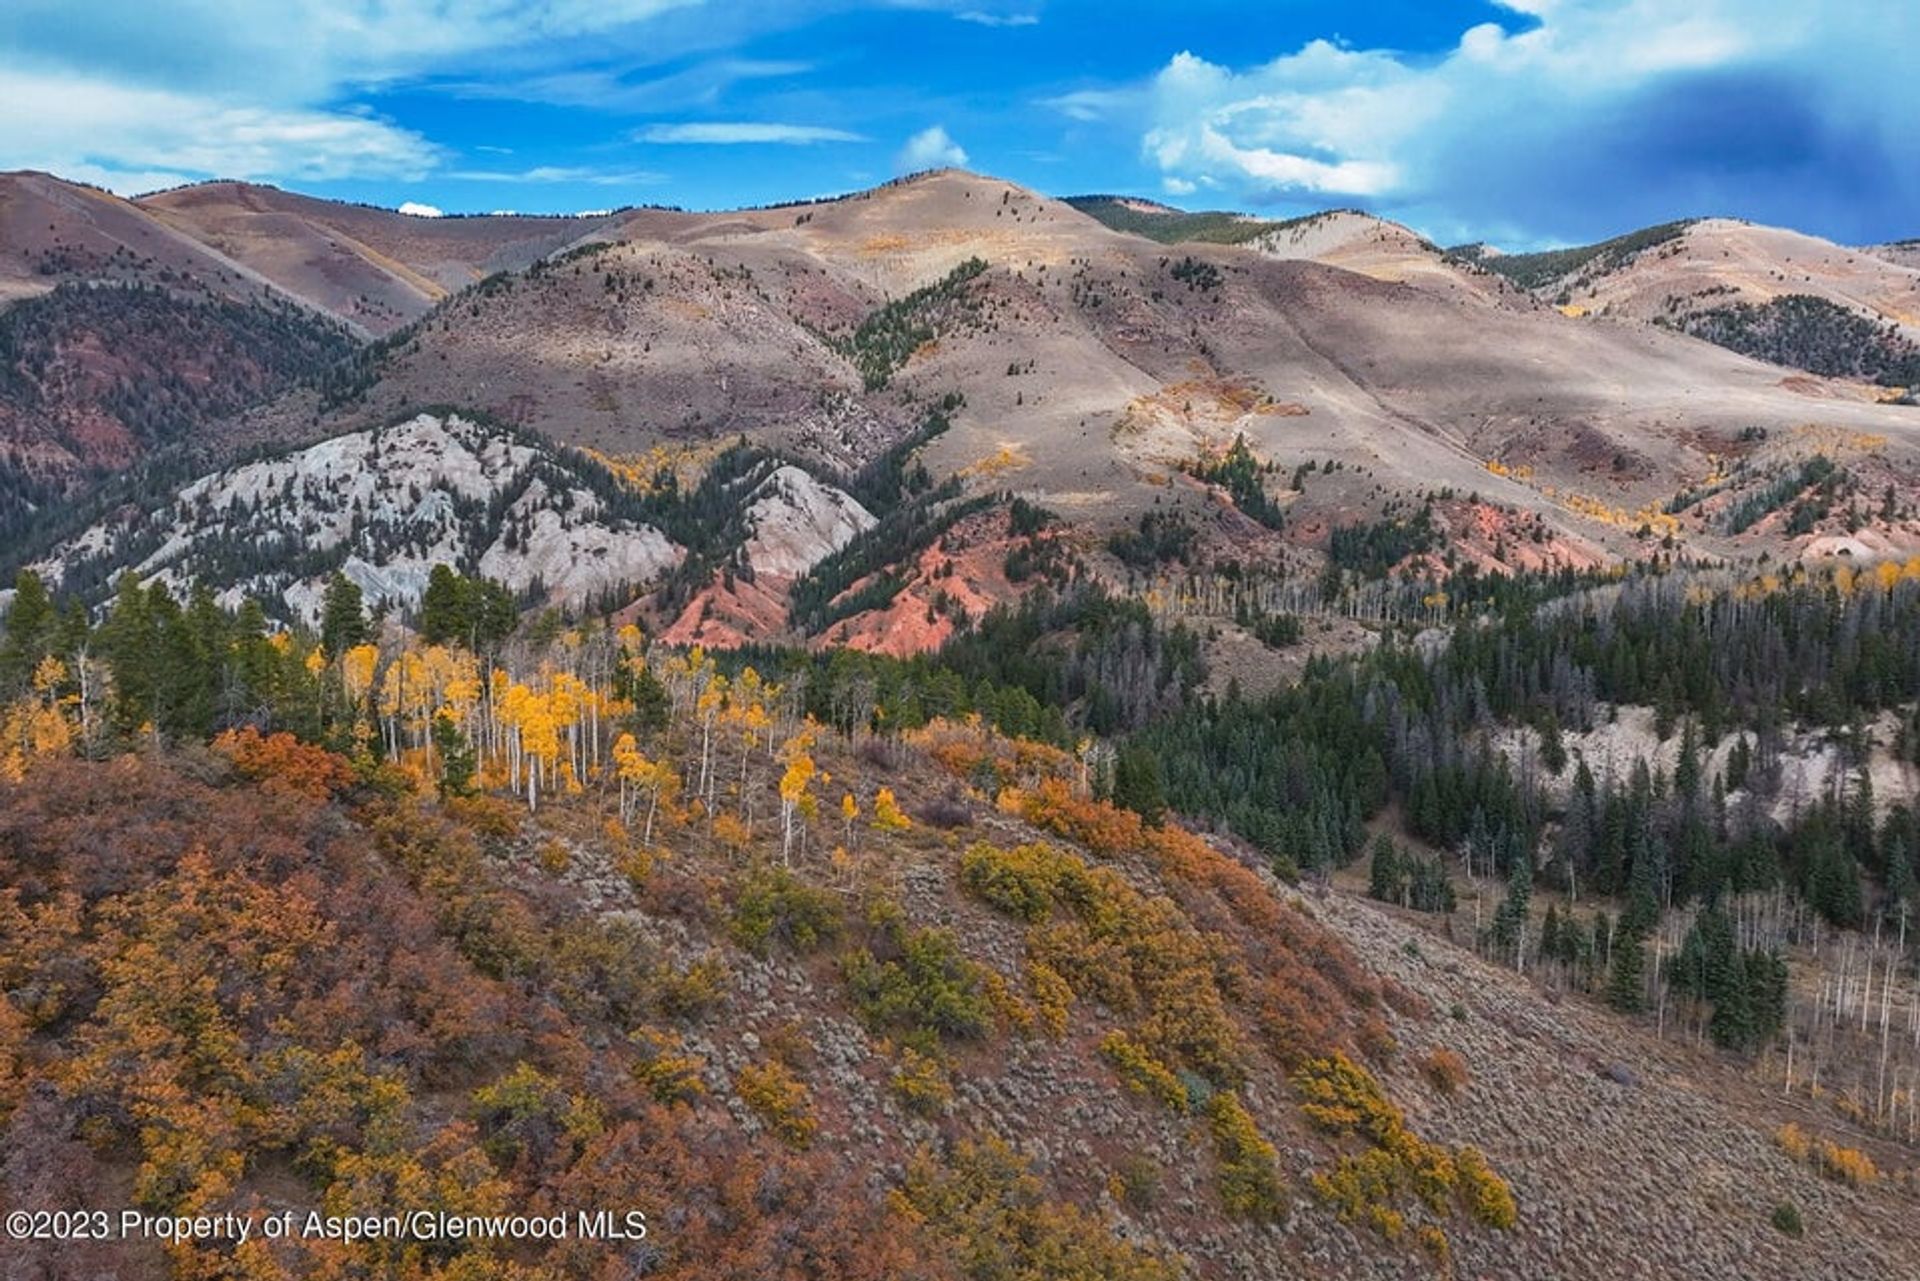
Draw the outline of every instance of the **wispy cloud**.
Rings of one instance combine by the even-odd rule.
[[[446,164],[447,151],[417,130],[403,127],[355,103],[371,87],[414,81],[480,63],[510,67],[569,62],[587,42],[606,43],[700,0],[543,0],[519,5],[498,0],[287,0],[266,6],[251,0],[200,0],[172,7],[161,21],[147,0],[94,0],[81,23],[63,0],[7,0],[6,35],[0,42],[0,100],[7,104],[0,156],[8,164],[50,169],[124,191],[150,189],[155,183],[221,176],[280,181],[417,180]]]
[[[967,152],[949,135],[942,125],[934,125],[911,136],[896,157],[896,169],[903,173],[943,167],[964,167],[968,162]]]
[[[1002,28],[1014,28],[1038,25],[1040,18],[1037,14],[1021,12],[1001,14],[974,9],[957,12],[954,17],[961,21],[984,26]]]
[[[155,178],[228,177],[254,179],[331,180],[350,176],[418,179],[440,163],[441,150],[419,134],[365,113],[236,105],[210,97],[170,90],[137,87],[93,76],[23,71],[0,66],[0,99],[9,104],[6,149],[9,163],[80,176],[123,192],[150,189]]]
[[[588,66],[502,79],[448,81],[443,88],[461,97],[513,100],[592,109],[600,112],[647,113],[710,107],[722,101],[738,85],[802,75],[815,67],[807,61],[736,58],[709,59],[664,75],[645,74],[645,69]]]
[[[660,144],[702,144],[725,145],[758,144],[806,145],[823,143],[867,141],[863,135],[838,128],[767,122],[688,122],[647,126],[635,135],[639,141]]]
[[[202,0],[170,5],[163,21],[148,0],[89,0],[85,22],[74,22],[74,7],[63,0],[8,0],[8,45],[44,65],[94,68],[123,81],[191,91],[214,84],[251,100],[314,105],[347,87],[407,80],[473,64],[480,54],[505,67],[523,67],[551,57],[576,63],[584,46],[623,36],[682,9],[702,6],[703,0],[284,0]]]
[[[1071,92],[1041,99],[1039,105],[1055,110],[1076,121],[1090,122],[1108,119],[1138,101],[1140,96],[1137,92],[1125,90],[1090,90]]]
[[[665,174],[647,170],[604,170],[587,167],[542,165],[514,171],[478,169],[449,170],[444,176],[457,181],[526,184],[575,184],[612,187],[656,184],[668,180]]]

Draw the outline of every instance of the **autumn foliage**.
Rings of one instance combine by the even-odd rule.
[[[1363,1149],[1341,1155],[1332,1170],[1313,1175],[1313,1190],[1347,1221],[1367,1223],[1389,1239],[1397,1239],[1407,1227],[1407,1214],[1418,1208],[1435,1217],[1444,1215],[1453,1199],[1474,1221],[1500,1230],[1514,1227],[1518,1212],[1510,1190],[1476,1148],[1464,1147],[1451,1151],[1423,1139],[1409,1127],[1402,1112],[1389,1101],[1374,1076],[1337,1051],[1329,1056],[1304,1064],[1292,1077],[1304,1113],[1320,1129],[1338,1138],[1361,1140]]]
[[[141,1209],[208,1213],[292,1198],[344,1213],[423,1203],[463,1212],[629,1206],[673,1227],[636,1256],[614,1243],[575,1239],[538,1250],[393,1242],[257,1242],[238,1255],[184,1245],[164,1259],[177,1276],[467,1278],[615,1277],[1130,1279],[1180,1276],[1176,1263],[1118,1239],[1101,1216],[1062,1203],[1062,1171],[1036,1170],[976,1130],[985,1081],[1017,1050],[1111,1086],[1143,1125],[1176,1126],[1211,1172],[1212,1212],[1262,1223],[1282,1216],[1290,1193],[1276,1140],[1302,1129],[1266,1086],[1305,1064],[1384,1062],[1393,1050],[1383,1011],[1412,1008],[1261,873],[1201,836],[1092,798],[1092,745],[1068,750],[941,720],[885,744],[836,737],[807,712],[807,692],[699,652],[649,651],[635,629],[578,629],[496,661],[442,645],[344,644],[324,650],[291,633],[245,639],[291,728],[231,728],[169,757],[158,727],[126,726],[153,750],[97,762],[70,758],[84,722],[53,671],[0,784],[0,1069],[0,1119],[10,1151],[44,1150],[74,1194],[121,1188]],[[1445,1169],[1450,1193],[1487,1223],[1499,1220],[1503,1183],[1468,1157],[1424,1145],[1400,1128],[1326,1177],[1418,1191]],[[898,1158],[889,1178],[848,1157],[847,1112],[860,1107],[860,1152]],[[953,825],[928,816],[940,789],[968,797]],[[937,1154],[906,1155],[928,1132],[943,1136]]]
[[[354,783],[354,772],[348,760],[326,749],[301,741],[286,731],[263,735],[254,727],[223,732],[213,740],[214,750],[227,757],[244,777],[321,801],[345,790]]]
[[[1869,1186],[1880,1179],[1880,1170],[1868,1155],[1858,1149],[1848,1148],[1825,1139],[1808,1135],[1798,1124],[1788,1123],[1776,1131],[1775,1144],[1793,1160],[1807,1165],[1833,1181],[1855,1186]]]
[[[128,1198],[149,1212],[212,1212],[261,1204],[260,1170],[283,1169],[303,1202],[332,1211],[391,1212],[397,1200],[476,1214],[543,1206],[630,1205],[675,1228],[654,1243],[654,1276],[942,1278],[953,1274],[845,1169],[718,1121],[672,1024],[700,1003],[661,994],[693,982],[701,962],[675,962],[609,923],[559,917],[494,882],[475,831],[404,802],[378,802],[362,816],[376,840],[344,831],[321,802],[289,789],[207,787],[159,765],[126,757],[109,763],[49,762],[26,783],[0,786],[0,943],[0,1126],[9,1151],[32,1151],[42,1178],[76,1204]],[[488,1245],[254,1243],[244,1257],[247,1277],[426,1276],[533,1276]],[[617,1275],[617,1245],[570,1240],[545,1259],[555,1276]],[[28,1243],[12,1260],[35,1276],[125,1266],[82,1250],[56,1256]],[[215,1247],[177,1248],[168,1263],[178,1276],[238,1275]],[[785,1138],[800,1136],[805,1123],[786,1081],[768,1076],[761,1098],[780,1105]],[[622,1021],[654,1030],[589,1050],[589,1031]]]

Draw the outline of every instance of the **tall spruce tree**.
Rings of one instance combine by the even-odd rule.
[[[1140,746],[1130,745],[1121,749],[1116,760],[1113,784],[1113,803],[1138,814],[1150,825],[1157,826],[1162,822],[1166,808],[1164,781],[1159,757],[1153,751]]]
[[[1375,837],[1371,847],[1369,874],[1369,895],[1376,900],[1395,903],[1404,903],[1407,878],[1397,846],[1385,832]]]
[[[1615,1010],[1628,1013],[1639,1012],[1645,1008],[1645,953],[1643,941],[1636,933],[1623,929],[1616,932],[1612,942],[1612,961],[1608,972],[1607,1001]]]
[[[59,618],[55,603],[39,574],[23,568],[16,574],[13,600],[4,617],[4,636],[0,638],[0,699],[11,697],[27,688],[40,661],[53,651],[58,640]]]
[[[360,587],[342,573],[335,572],[329,580],[323,595],[321,625],[321,646],[327,657],[333,660],[345,651],[368,641],[371,632]]]

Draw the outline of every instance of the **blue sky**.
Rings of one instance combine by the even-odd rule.
[[[1441,242],[1483,238],[1518,248],[1588,239],[1680,215],[1725,214],[1796,226],[1852,243],[1920,235],[1920,7],[1911,0],[1578,0],[1108,3],[1061,0],[533,0],[8,0],[0,21],[0,167],[42,168],[128,193],[216,176],[271,182],[316,194],[426,210],[572,212],[641,202],[717,208],[847,191],[931,164],[960,164],[1056,194],[1124,191],[1183,205],[1290,213],[1353,204],[1402,219]]]

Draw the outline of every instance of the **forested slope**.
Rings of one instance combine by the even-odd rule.
[[[4,1150],[10,1185],[82,1203],[120,1194],[155,1214],[320,1205],[345,1213],[427,1196],[449,1211],[641,1209],[649,1235],[524,1249],[301,1242],[143,1254],[183,1275],[243,1264],[260,1276],[372,1267],[391,1275],[548,1276],[640,1267],[682,1276],[1173,1277],[1521,1274],[1576,1252],[1664,1276],[1903,1275],[1911,1106],[1861,1072],[1873,1032],[1853,1022],[1882,989],[1806,992],[1810,975],[1838,975],[1842,880],[1858,913],[1896,922],[1911,891],[1911,819],[1839,783],[1834,804],[1776,813],[1774,784],[1804,733],[1910,709],[1920,589],[1898,566],[1883,575],[1770,582],[1659,578],[1522,605],[1440,640],[1309,665],[1298,687],[1260,700],[1205,697],[1195,636],[1085,588],[993,616],[933,657],[677,651],[601,622],[516,622],[484,580],[439,574],[407,631],[377,637],[350,581],[334,579],[313,634],[127,580],[97,626],[21,578],[0,659],[6,689],[0,964],[5,967]],[[1590,736],[1637,723],[1645,704],[1664,722],[1630,770]],[[1587,1116],[1574,1163],[1545,1137],[1561,1109]],[[59,1276],[125,1258],[104,1248],[35,1259]],[[1876,759],[1911,749],[1895,718],[1857,749]],[[1589,1170],[1614,1170],[1602,1210]]]

